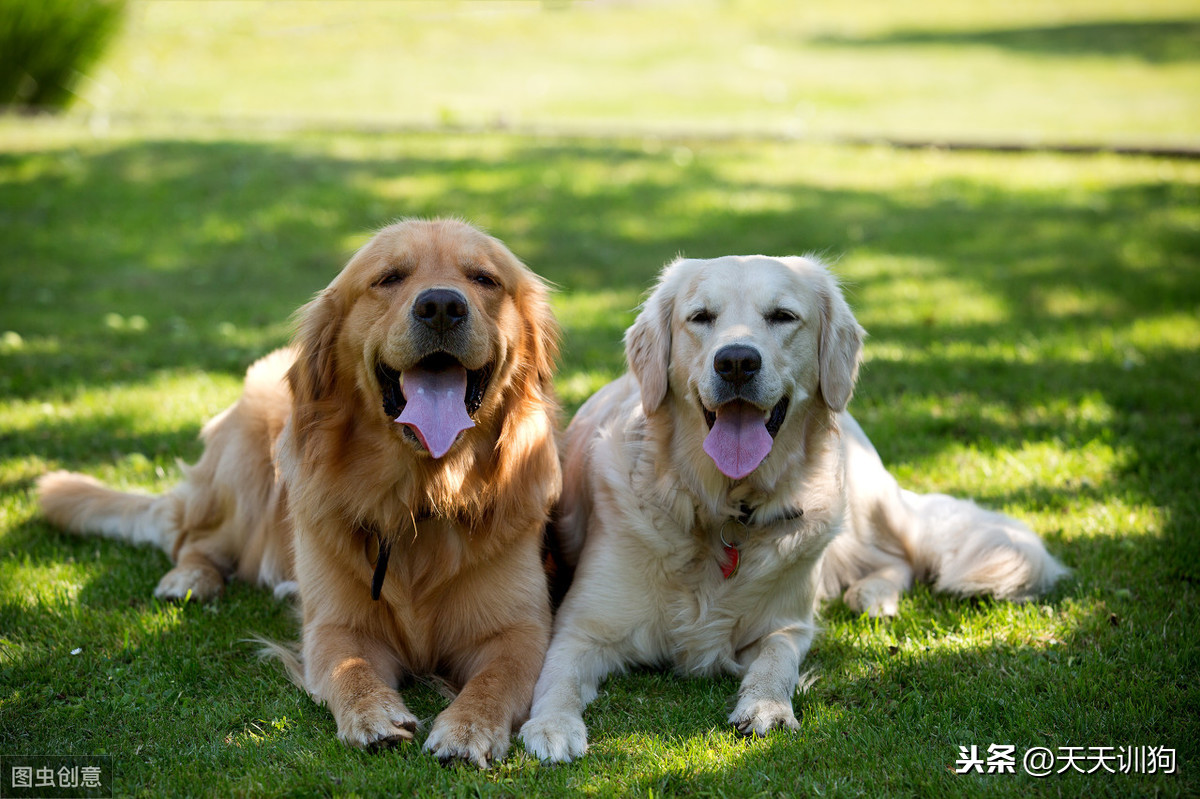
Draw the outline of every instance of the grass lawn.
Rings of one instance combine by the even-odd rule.
[[[848,0],[797,3],[790,0],[592,2],[325,2],[274,0],[170,0],[136,4],[128,35],[102,70],[81,88],[86,108],[121,116],[201,115],[240,120],[427,125],[547,126],[593,134],[598,130],[764,132],[788,136],[839,136],[1102,143],[1115,141],[1170,146],[1200,146],[1200,9],[1193,0],[978,0],[969,3]]]
[[[109,96],[110,125],[99,137],[95,109],[61,121],[0,119],[0,755],[111,754],[120,795],[598,795],[602,796],[979,795],[1195,795],[1200,792],[1200,535],[1200,162],[1106,155],[954,153],[752,139],[268,130],[244,124],[241,111],[308,119],[273,38],[250,60],[280,72],[238,83],[235,53],[209,63],[222,38],[191,22],[201,3],[139,9],[133,32],[105,67],[125,80]],[[332,719],[244,641],[251,633],[287,640],[298,633],[289,607],[236,582],[212,605],[163,605],[150,595],[169,562],[160,552],[70,537],[45,525],[32,502],[33,479],[51,468],[75,468],[124,487],[157,492],[179,479],[176,459],[196,460],[200,424],[236,397],[246,364],[289,338],[289,314],[329,280],[373,228],[404,215],[459,215],[488,228],[558,288],[555,304],[566,333],[558,388],[570,411],[622,369],[620,337],[659,266],[676,255],[820,252],[833,262],[870,337],[853,410],[903,485],[968,495],[1027,520],[1074,573],[1049,598],[1027,605],[948,599],[918,587],[893,621],[869,621],[832,602],[808,664],[817,680],[796,699],[802,731],[742,741],[724,724],[736,680],[689,680],[650,670],[608,680],[587,714],[592,750],[575,765],[542,767],[520,749],[490,772],[439,765],[415,746],[373,755],[341,746]],[[861,13],[803,10],[791,21],[814,45],[933,70],[932,55],[983,70],[994,79],[972,105],[921,118],[928,131],[976,135],[1004,116],[998,77],[1015,68],[1014,98],[1051,61],[1038,136],[1160,143],[1195,140],[1195,90],[1171,83],[1200,69],[1199,15],[1184,4],[1151,3],[1142,21],[1120,22],[1120,4],[963,4],[926,31],[886,3],[857,5]],[[643,53],[670,6],[620,6],[493,14],[497,41],[534,41],[545,59],[571,43],[547,35],[590,13],[598,40],[614,47],[625,19],[630,53]],[[1029,748],[1153,746],[1175,749],[1178,774],[1024,774],[1020,758]],[[1090,130],[1060,110],[1091,73],[1144,98],[1187,110],[1149,124],[1128,105],[1080,100]],[[663,121],[636,97],[602,118],[521,97],[522,118],[587,125],[622,119],[643,133]],[[904,131],[887,103],[917,102],[874,87],[840,132]],[[961,746],[1015,745],[1017,774],[953,774]],[[703,6],[711,16],[695,35],[762,42],[734,6]],[[328,22],[310,57],[319,65],[345,59],[355,22]],[[339,115],[379,122],[355,80],[328,78]],[[405,692],[411,709],[430,721],[446,700],[420,683]],[[231,2],[216,24],[243,31],[257,8]],[[125,71],[140,49],[156,59],[138,82]],[[203,74],[162,72],[186,57],[206,64]],[[411,53],[432,53],[440,39],[414,35]],[[220,125],[172,118],[177,112],[228,117]],[[783,5],[762,3],[783,38]],[[706,132],[686,108],[666,116]],[[720,96],[738,121],[736,85]],[[592,80],[578,64],[553,78]],[[483,27],[481,5],[458,17]],[[365,4],[363,13],[394,13],[395,5]],[[444,30],[434,6],[413,6]],[[1018,138],[1029,132],[1015,121],[1000,132]],[[291,35],[315,37],[310,18]],[[311,17],[342,7],[311,3]],[[366,62],[383,51],[364,39]],[[441,121],[473,121],[458,109]]]

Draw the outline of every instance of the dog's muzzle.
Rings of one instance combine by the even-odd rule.
[[[771,451],[774,439],[785,419],[790,402],[787,396],[781,397],[769,410],[763,407],[755,381],[763,366],[761,353],[753,347],[741,343],[720,347],[713,357],[713,371],[718,378],[717,391],[719,401],[711,409],[701,400],[701,407],[709,432],[704,443],[704,450],[714,461],[721,472],[732,479],[741,479],[755,470]]]

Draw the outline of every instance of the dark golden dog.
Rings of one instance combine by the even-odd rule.
[[[551,384],[558,334],[542,283],[497,240],[461,223],[407,221],[385,228],[357,253],[328,287],[302,310],[294,347],[274,353],[250,367],[242,399],[205,426],[206,453],[179,486],[159,498],[115,493],[81,474],[53,473],[38,484],[47,517],[68,529],[155,543],[171,554],[176,565],[158,585],[157,596],[207,598],[219,592],[228,574],[286,590],[298,589],[303,614],[302,655],[293,665],[307,690],[334,713],[340,738],[359,747],[411,739],[418,724],[395,689],[405,675],[433,672],[462,690],[434,722],[424,746],[442,759],[461,758],[482,766],[506,754],[512,730],[526,715],[549,635],[550,612],[540,554],[543,526],[562,484],[554,441],[558,411]]]

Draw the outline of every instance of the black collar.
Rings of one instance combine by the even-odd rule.
[[[763,526],[770,523],[792,521],[802,518],[804,514],[803,508],[786,509],[778,518],[766,520],[760,520],[758,525]],[[739,515],[733,518],[744,526],[749,526],[751,517],[754,513],[755,509],[747,503],[743,502],[740,506],[740,511]]]
[[[374,537],[377,543],[377,554],[372,578],[371,595],[373,600],[378,601],[380,597],[383,583],[386,577],[391,548],[391,538],[382,534],[372,525],[364,523],[362,527],[366,535]],[[413,519],[414,524],[433,518],[434,514],[430,512],[424,512]]]
[[[390,540],[375,532],[378,543],[378,553],[372,579],[371,594],[373,600],[378,601],[380,597],[383,583],[386,576],[391,546]]]

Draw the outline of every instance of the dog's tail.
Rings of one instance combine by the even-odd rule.
[[[901,489],[900,498],[912,515],[909,556],[917,576],[931,581],[935,590],[965,596],[988,594],[1001,599],[1026,600],[1047,593],[1068,571],[1047,550],[1040,538],[1025,524],[1004,514],[984,509],[973,502],[941,494],[922,495]]]
[[[1041,539],[1025,524],[1004,514],[984,509],[972,501],[941,494],[919,494],[900,488],[854,419],[844,413],[839,420],[845,445],[848,505],[846,529],[829,545],[822,563],[822,596],[842,595],[849,607],[875,615],[895,615],[900,594],[909,589],[914,579],[931,584],[935,590],[962,596],[990,595],[1000,599],[1023,601],[1046,593],[1069,571],[1048,552]]]
[[[255,634],[244,642],[259,644],[258,656],[265,660],[272,659],[277,660],[283,667],[290,681],[301,689],[307,690],[305,684],[305,673],[300,646],[294,643],[281,643]]]
[[[37,483],[38,501],[46,518],[57,526],[77,534],[102,536],[140,544],[153,544],[171,556],[179,534],[183,500],[175,491],[157,496],[123,492],[109,488],[89,476],[65,471],[55,471],[42,476]]]

